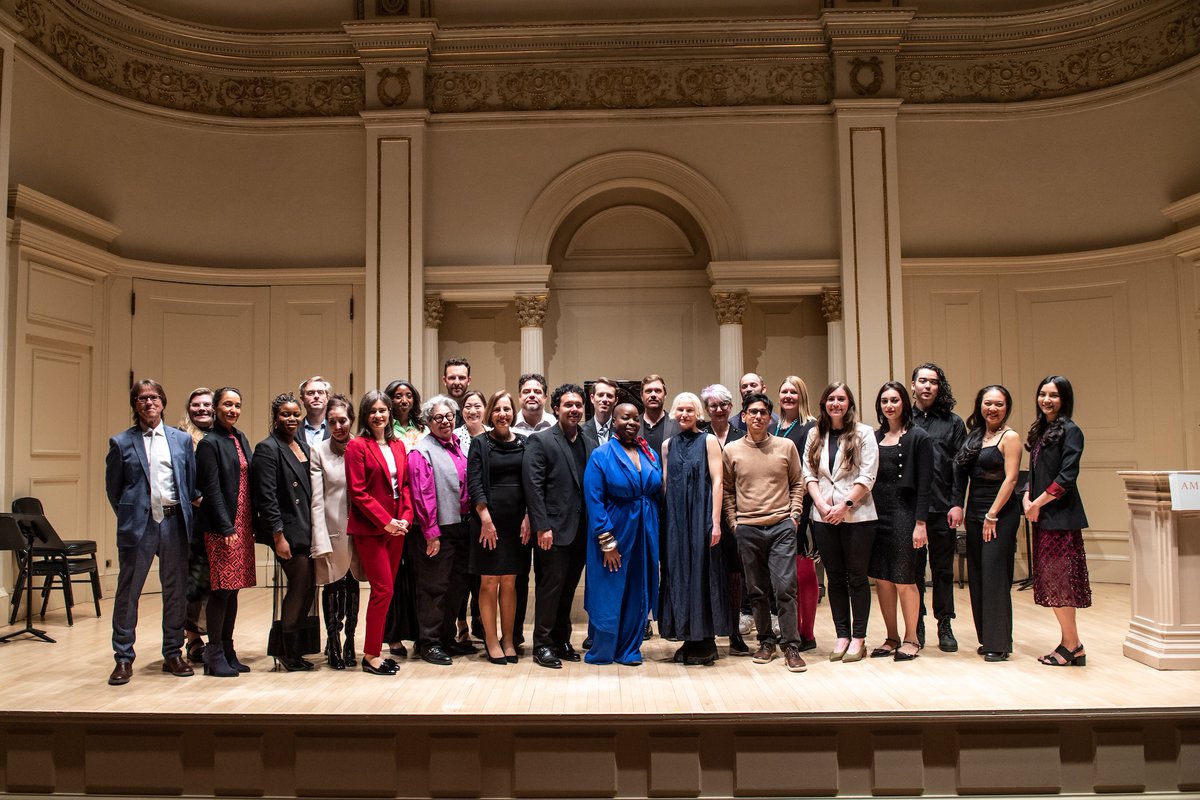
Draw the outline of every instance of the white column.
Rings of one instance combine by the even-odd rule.
[[[420,387],[430,396],[441,391],[440,385],[439,329],[444,315],[445,305],[441,297],[436,295],[426,295],[424,303],[424,367],[423,382]]]
[[[720,381],[737,399],[740,379],[743,372],[744,353],[743,342],[743,320],[748,301],[748,294],[744,292],[714,292],[713,303],[720,329],[719,370]]]
[[[830,287],[823,290],[821,296],[821,310],[827,325],[828,382],[832,383],[836,381],[845,381],[846,369],[846,354],[844,325],[842,318],[841,290],[836,287]]]
[[[524,295],[515,297],[521,334],[521,373],[545,374],[543,334],[543,328],[548,299],[546,294]]]

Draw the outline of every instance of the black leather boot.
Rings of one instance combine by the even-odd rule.
[[[344,670],[346,665],[342,658],[340,633],[341,623],[341,612],[343,588],[340,582],[330,585],[326,585],[322,591],[322,610],[325,622],[327,637],[324,653],[330,668],[337,670]]]
[[[354,667],[358,663],[355,653],[355,636],[360,606],[360,589],[358,581],[347,575],[344,581],[343,595],[344,599],[345,637],[342,655],[342,659],[346,667]]]

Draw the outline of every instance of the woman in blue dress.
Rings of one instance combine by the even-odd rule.
[[[640,651],[647,617],[658,603],[658,517],[662,486],[661,470],[646,442],[637,438],[641,416],[633,404],[620,404],[614,411],[613,439],[593,452],[585,471],[584,490],[589,527],[585,601],[592,632],[592,645],[584,658],[588,663],[636,666],[643,662]]]

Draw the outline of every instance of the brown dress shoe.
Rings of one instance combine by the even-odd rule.
[[[777,654],[777,647],[775,643],[766,641],[760,643],[758,650],[753,654],[752,659],[755,664],[764,664],[773,660]]]
[[[799,648],[794,645],[785,648],[784,653],[785,662],[788,670],[797,673],[806,671],[806,664],[800,654]]]
[[[163,671],[178,677],[188,677],[194,674],[192,667],[187,664],[180,656],[176,655],[166,659],[163,665]]]
[[[127,660],[121,660],[116,662],[115,666],[108,679],[109,685],[123,685],[128,683],[132,676],[132,663]]]

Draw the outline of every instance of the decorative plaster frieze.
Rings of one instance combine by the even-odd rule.
[[[822,17],[704,21],[689,20],[442,28],[435,19],[355,21],[336,31],[276,33],[224,31],[165,19],[113,0],[0,0],[23,28],[19,33],[61,70],[102,92],[160,108],[227,118],[344,118],[357,116],[371,104],[390,109],[412,106],[438,113],[784,107],[826,105],[834,98],[834,57],[847,52],[851,97],[898,96],[907,104],[1000,103],[1064,97],[1113,86],[1167,69],[1200,53],[1200,13],[1195,0],[1098,0],[1025,13],[926,17],[897,9],[826,12]],[[871,49],[885,38],[890,56],[873,62]]]

